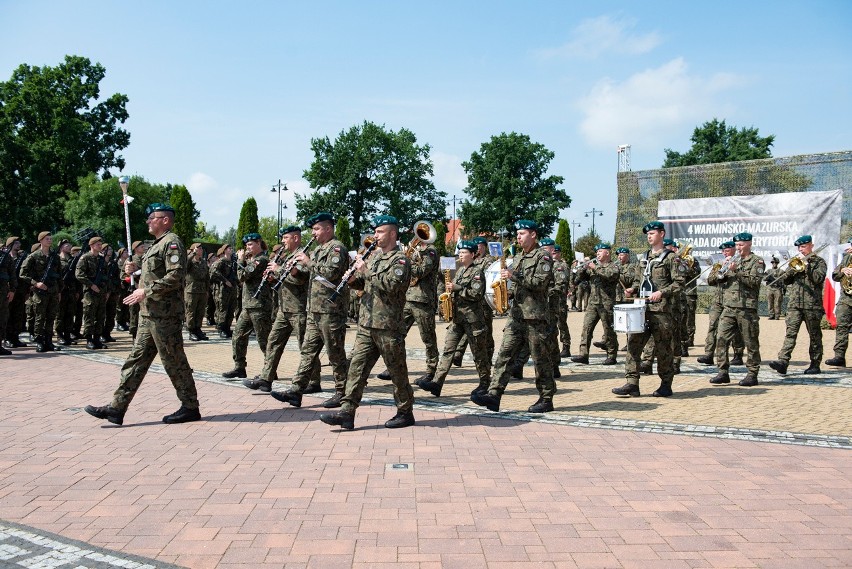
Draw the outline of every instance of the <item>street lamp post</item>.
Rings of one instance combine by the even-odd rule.
[[[281,191],[287,191],[287,185],[282,183],[281,179],[279,179],[278,183],[272,186],[271,192],[278,192],[278,212],[277,227],[276,232],[281,232],[282,214]]]
[[[597,210],[594,208],[590,211],[585,213],[585,217],[590,217],[591,213],[591,224],[592,224],[591,228],[592,234],[595,234],[595,219],[596,213],[599,217],[603,215],[603,212],[601,210]]]
[[[575,250],[576,238],[576,229],[581,227],[581,223],[573,221],[570,222],[571,226],[572,252]]]

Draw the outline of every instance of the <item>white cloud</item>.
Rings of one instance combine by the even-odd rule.
[[[452,196],[454,192],[459,192],[466,187],[468,182],[467,175],[461,165],[462,159],[456,156],[433,150],[431,156],[434,167],[434,174],[432,179],[437,189],[447,192],[448,196]]]
[[[196,172],[191,175],[186,183],[186,186],[193,195],[198,195],[207,194],[217,189],[218,188],[218,184],[214,178],[202,172]]]
[[[717,116],[722,118],[732,110],[720,95],[741,83],[741,79],[731,74],[719,73],[707,78],[689,74],[687,65],[682,58],[677,58],[657,68],[645,70],[632,76],[620,83],[608,78],[600,80],[578,104],[585,116],[580,125],[580,132],[590,145],[615,149],[618,144],[626,143],[649,146],[662,143],[671,134],[681,131],[684,126],[693,127]]]
[[[608,53],[619,55],[637,55],[648,53],[661,43],[661,38],[657,32],[652,32],[641,34],[630,33],[636,25],[636,20],[620,17],[614,18],[607,15],[584,20],[573,29],[571,33],[572,39],[567,43],[558,47],[539,50],[538,55],[544,58],[555,58],[559,57],[583,59],[593,59]]]

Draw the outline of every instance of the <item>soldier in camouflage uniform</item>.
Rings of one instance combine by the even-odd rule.
[[[567,321],[568,310],[567,297],[572,273],[568,265],[562,258],[562,254],[561,245],[555,244],[553,253],[554,261],[554,281],[560,293],[557,305],[557,325],[562,348],[559,354],[559,358],[571,358],[571,353],[570,347],[571,339]]]
[[[130,283],[129,278],[125,272],[125,265],[129,259],[128,250],[122,247],[117,250],[117,264],[120,281],[117,297],[116,328],[121,331],[129,331],[129,307],[123,301],[131,292],[129,287]]]
[[[141,303],[139,326],[135,343],[121,371],[121,380],[110,405],[101,407],[87,406],[85,411],[97,418],[121,425],[128,407],[141,384],[151,363],[158,354],[181,402],[180,410],[162,418],[164,423],[170,424],[197,421],[201,418],[194,379],[184,351],[182,331],[184,311],[183,287],[186,262],[186,251],[180,239],[171,230],[174,224],[174,208],[160,203],[149,205],[146,209],[149,232],[156,238],[143,257],[139,287],[123,301],[129,305]],[[127,270],[136,270],[136,266],[132,264]]]
[[[33,292],[31,300],[35,314],[34,330],[37,352],[60,351],[53,343],[53,328],[59,302],[59,296],[61,292],[61,273],[60,260],[57,252],[51,249],[52,241],[52,235],[47,231],[42,231],[38,236],[39,248],[28,256],[22,265],[20,278],[28,282]]]
[[[773,256],[771,260],[772,268],[767,271],[764,279],[767,285],[767,304],[769,316],[769,320],[779,320],[782,314],[782,306],[785,289],[784,281],[781,277],[784,271],[779,268],[779,259]]]
[[[658,373],[661,379],[661,385],[652,395],[656,397],[668,397],[672,395],[672,383],[674,374],[672,345],[672,321],[671,302],[682,289],[686,268],[674,254],[664,246],[665,228],[663,222],[653,221],[644,226],[643,231],[646,235],[650,250],[646,253],[642,270],[636,272],[632,286],[624,292],[629,296],[637,292],[640,297],[646,299],[645,328],[643,332],[630,334],[628,338],[628,347],[625,365],[627,383],[612,390],[617,396],[640,397],[639,381],[640,377],[639,365],[643,347],[650,337],[654,337],[657,349]]]
[[[68,346],[76,343],[71,336],[74,326],[74,317],[76,310],[76,306],[80,298],[78,289],[79,285],[74,274],[74,266],[76,257],[71,253],[73,245],[66,239],[61,239],[58,248],[62,286],[55,323],[55,332],[62,345]]]
[[[250,334],[253,328],[260,348],[265,356],[267,342],[272,323],[272,295],[270,287],[260,287],[269,259],[262,247],[262,239],[259,233],[248,233],[241,238],[246,248],[239,250],[237,258],[237,275],[242,288],[242,310],[239,315],[232,337],[232,354],[235,368],[221,375],[226,378],[246,378],[246,356]],[[255,297],[258,290],[261,292]]]
[[[749,232],[738,233],[734,238],[739,259],[730,265],[724,274],[717,276],[721,281],[723,310],[719,320],[715,355],[716,364],[720,371],[709,383],[717,385],[730,383],[728,355],[728,348],[737,334],[741,335],[748,351],[747,374],[738,384],[742,386],[758,386],[758,376],[761,360],[759,349],[759,317],[757,311],[759,291],[765,270],[765,260],[751,252],[752,236]]]
[[[129,259],[132,266],[141,267],[142,260],[147,248],[146,244],[142,241],[135,241],[132,245],[132,254]],[[140,305],[137,303],[128,304],[129,308],[129,315],[130,321],[129,326],[129,330],[131,337],[135,338],[137,333],[140,310]],[[140,274],[138,270],[134,270],[132,275],[125,271],[124,275],[130,278],[138,286]],[[131,293],[134,285],[130,284]]]
[[[472,402],[498,412],[501,399],[511,375],[511,369],[520,350],[528,343],[535,366],[536,376],[536,386],[539,392],[539,398],[527,411],[534,413],[553,411],[553,398],[557,388],[553,378],[553,363],[546,343],[548,331],[547,313],[549,309],[547,294],[552,278],[552,259],[546,250],[538,246],[538,224],[530,220],[519,220],[513,225],[517,232],[517,241],[523,252],[516,255],[512,268],[501,270],[501,278],[512,281],[514,288],[514,300],[504,332],[502,343],[495,365],[495,371],[487,392],[476,391],[471,397]]]
[[[216,308],[215,319],[220,338],[231,338],[233,334],[231,328],[239,294],[239,283],[237,276],[236,260],[234,258],[233,251],[230,245],[224,244],[217,252],[218,258],[210,270],[210,280],[216,288]]]
[[[340,407],[347,375],[347,360],[344,346],[349,289],[348,285],[344,285],[339,296],[332,299],[333,290],[328,287],[337,287],[349,267],[348,249],[334,236],[335,218],[329,212],[319,212],[308,219],[306,223],[311,229],[318,246],[309,255],[304,252],[297,253],[295,260],[310,270],[307,327],[301,349],[300,363],[288,391],[273,393],[273,397],[294,406],[301,406],[301,396],[308,388],[311,378],[315,377],[319,354],[325,345],[334,374],[335,394],[322,404],[326,408]],[[363,309],[360,317],[365,317]]]
[[[697,362],[706,365],[713,365],[715,361],[714,355],[716,347],[718,323],[723,310],[723,297],[722,282],[718,277],[718,272],[722,264],[713,265],[706,281],[711,288],[711,299],[708,311],[708,330],[705,342],[704,355],[697,358]],[[734,355],[730,362],[731,365],[743,365],[742,357],[745,344],[738,328],[734,331],[734,337],[731,343],[733,348]],[[734,256],[735,245],[734,241],[726,241],[718,245],[726,261]]]
[[[333,413],[321,414],[319,418],[326,424],[339,426],[346,430],[353,430],[355,413],[363,394],[370,371],[381,355],[387,365],[393,384],[394,399],[397,407],[397,414],[385,423],[385,428],[400,428],[415,425],[415,420],[412,409],[414,400],[413,391],[408,379],[405,344],[405,326],[403,315],[407,291],[411,278],[410,261],[396,246],[399,231],[397,218],[387,215],[375,216],[372,223],[375,232],[376,250],[367,260],[357,257],[353,265],[354,272],[349,281],[349,286],[356,290],[364,289],[358,327],[340,409]]]
[[[186,312],[186,327],[189,333],[189,340],[202,341],[210,339],[201,329],[207,305],[207,298],[209,286],[209,271],[204,250],[200,243],[195,243],[189,248],[188,257],[188,264],[186,272],[185,300]]]
[[[849,331],[852,326],[852,290],[848,285],[852,280],[852,246],[845,250],[842,262],[836,266],[832,273],[832,279],[836,282],[842,282],[845,278],[847,286],[841,286],[841,295],[835,309],[836,323],[836,338],[834,346],[834,357],[828,359],[824,362],[829,366],[846,367],[845,356],[848,345],[848,339]],[[852,245],[852,239],[849,244]]]
[[[104,247],[105,269],[106,274],[105,291],[106,295],[105,304],[105,318],[102,328],[101,341],[105,343],[117,341],[111,336],[111,332],[115,327],[116,317],[120,295],[121,283],[121,275],[118,262],[118,257],[113,252],[111,247],[108,245]]]
[[[684,322],[683,326],[682,349],[681,356],[688,356],[688,348],[694,345],[695,332],[696,328],[696,313],[698,302],[698,280],[702,271],[700,264],[697,259],[691,256],[687,256],[684,261],[688,269],[686,277],[685,291]]]
[[[482,236],[477,236],[471,240],[477,247],[477,254],[474,262],[482,268],[483,272],[487,270],[497,259],[489,253],[488,242],[486,238]],[[492,360],[495,347],[493,337],[493,321],[494,313],[484,295],[482,300],[483,308],[483,314],[485,315],[488,332],[486,340],[486,345],[488,349],[488,359]],[[462,359],[468,345],[467,337],[463,337],[458,346],[454,357],[453,364],[459,368],[462,364]]]
[[[6,245],[14,264],[13,272],[16,285],[13,290],[14,294],[9,303],[6,333],[6,346],[12,348],[25,347],[28,345],[20,341],[19,336],[24,331],[26,324],[26,302],[29,297],[29,284],[19,278],[21,268],[26,256],[23,251],[20,237],[12,236],[7,239]]]
[[[596,325],[600,321],[603,328],[605,348],[608,356],[601,364],[606,365],[615,365],[618,348],[618,343],[613,326],[613,310],[620,273],[621,264],[610,261],[611,247],[608,243],[598,243],[595,247],[596,257],[594,261],[581,265],[578,269],[578,274],[583,278],[589,280],[591,286],[587,309],[584,318],[579,354],[571,358],[574,363],[589,364],[589,350]]]
[[[821,374],[820,365],[823,354],[821,320],[825,313],[823,305],[823,289],[827,272],[827,265],[824,259],[813,252],[814,245],[811,235],[802,235],[794,243],[803,259],[804,268],[801,272],[790,266],[784,273],[783,280],[788,288],[788,298],[785,340],[778,354],[778,360],[769,362],[769,366],[781,374],[786,374],[789,362],[801,324],[804,320],[809,336],[809,347],[810,365],[803,373],[808,374]]]
[[[106,286],[106,264],[101,253],[104,246],[102,238],[96,236],[89,239],[90,250],[81,256],[76,269],[76,278],[84,286],[83,301],[83,321],[82,334],[87,340],[87,349],[106,349],[100,338],[105,315],[106,292],[101,288]]]
[[[485,275],[482,267],[474,263],[474,257],[478,246],[470,240],[464,240],[459,243],[458,253],[460,266],[456,273],[451,289],[453,311],[452,320],[448,326],[443,352],[434,380],[425,381],[421,379],[414,382],[417,386],[435,396],[439,396],[451,366],[458,343],[463,336],[470,339],[470,344],[479,378],[479,384],[476,390],[483,392],[487,390],[490,383],[491,362],[487,357],[487,346],[485,340],[487,329],[481,301],[486,289]]]
[[[17,278],[14,269],[15,261],[11,254],[11,243],[7,242],[5,246],[0,250],[0,342],[6,337],[6,330],[9,314],[9,305],[13,298],[17,287]],[[0,354],[5,356],[12,355],[11,351],[0,345]]]
[[[282,243],[284,263],[270,262],[267,271],[267,287],[273,287],[279,282],[277,294],[279,300],[275,319],[268,340],[262,373],[252,379],[245,379],[243,383],[246,387],[266,392],[271,392],[272,383],[278,379],[277,370],[282,354],[291,335],[295,334],[300,348],[303,343],[307,319],[307,298],[309,286],[309,270],[301,264],[295,261],[295,255],[302,246],[301,239],[301,228],[292,225],[282,229]],[[304,393],[313,393],[322,391],[320,384],[320,363],[317,356],[311,371],[311,379]]]

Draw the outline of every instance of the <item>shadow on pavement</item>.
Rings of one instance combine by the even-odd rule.
[[[633,399],[615,399],[611,401],[600,402],[582,405],[568,406],[557,406],[554,411],[563,412],[586,411],[649,411],[661,407],[659,403],[644,402]]]

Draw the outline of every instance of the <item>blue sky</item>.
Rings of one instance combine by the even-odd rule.
[[[585,212],[603,210],[594,225],[603,238],[611,238],[615,226],[617,145],[631,144],[633,171],[660,167],[666,147],[685,152],[693,128],[715,117],[739,127],[758,127],[762,135],[775,134],[774,157],[852,149],[852,1],[701,2],[437,1],[284,2],[0,1],[0,77],[6,81],[18,64],[57,65],[67,53],[85,56],[107,67],[102,93],[122,92],[129,96],[131,144],[124,152],[127,173],[143,175],[152,182],[187,183],[206,221],[222,230],[236,224],[241,203],[254,194],[264,215],[276,215],[277,196],[269,190],[280,178],[288,184],[285,217],[295,215],[293,193],[310,191],[301,176],[312,160],[310,138],[330,137],[367,119],[395,130],[405,126],[432,147],[436,187],[463,199],[466,178],[460,164],[496,133],[518,131],[556,152],[549,173],[560,175],[573,202],[561,217],[581,223],[580,236],[591,226]]]

